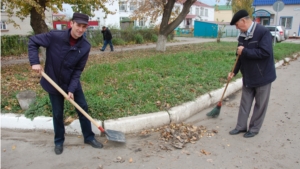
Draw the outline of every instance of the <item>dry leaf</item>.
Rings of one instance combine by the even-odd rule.
[[[210,155],[212,153],[207,152],[207,151],[202,149],[200,152],[205,155]]]
[[[12,150],[15,150],[16,148],[16,146],[14,144],[12,147]]]
[[[218,133],[218,131],[214,129],[211,131],[214,133]]]
[[[133,161],[133,159],[131,157],[129,160],[129,163],[132,163]]]

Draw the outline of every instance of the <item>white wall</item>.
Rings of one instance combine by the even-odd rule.
[[[116,14],[108,14],[106,18],[105,19],[105,14],[102,9],[94,12],[94,16],[95,15],[91,20],[96,20],[100,21],[100,25],[99,23],[100,29],[103,26],[113,26],[119,28],[120,26],[120,18],[119,9],[119,5],[118,1],[114,1],[113,3],[109,3],[105,4],[109,11],[112,11]]]

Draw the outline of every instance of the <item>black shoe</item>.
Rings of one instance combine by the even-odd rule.
[[[55,150],[56,155],[62,154],[63,150],[63,145],[55,145],[54,152]]]
[[[254,137],[254,136],[258,134],[258,132],[253,132],[249,131],[245,133],[244,136],[246,138]]]
[[[105,51],[102,49],[100,49],[100,51]]]
[[[95,139],[91,140],[85,141],[86,144],[90,144],[92,147],[97,148],[101,148],[104,146],[102,144]]]
[[[240,130],[234,129],[230,131],[229,134],[232,135],[236,135],[242,132],[246,132],[246,130]]]

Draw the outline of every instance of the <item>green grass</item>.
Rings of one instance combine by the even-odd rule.
[[[216,42],[168,47],[166,53],[158,52],[153,49],[130,51],[126,51],[113,53],[106,57],[91,56],[81,78],[85,96],[89,106],[89,114],[94,118],[103,120],[155,112],[165,110],[196,98],[210,91],[222,87],[226,82],[227,75],[231,70],[235,60],[235,55],[236,43],[225,42],[217,43]],[[26,116],[32,118],[39,115],[51,116],[51,108],[48,96],[45,92],[39,95],[36,104],[31,106],[25,113]],[[274,46],[274,53],[276,61],[300,51],[299,45],[293,44],[281,43]],[[66,101],[65,112],[65,116],[76,116],[74,107]],[[236,78],[242,77],[239,73]],[[1,105],[2,110],[5,105]],[[40,91],[40,88],[35,89]],[[17,79],[22,80],[22,78]]]

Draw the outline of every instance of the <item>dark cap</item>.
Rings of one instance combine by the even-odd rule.
[[[89,17],[88,16],[88,15],[80,13],[74,13],[72,19],[74,21],[77,23],[82,24],[88,24]]]
[[[245,10],[239,10],[239,11],[235,13],[230,23],[230,25],[235,25],[236,22],[240,20],[240,19],[249,15],[247,11]]]

